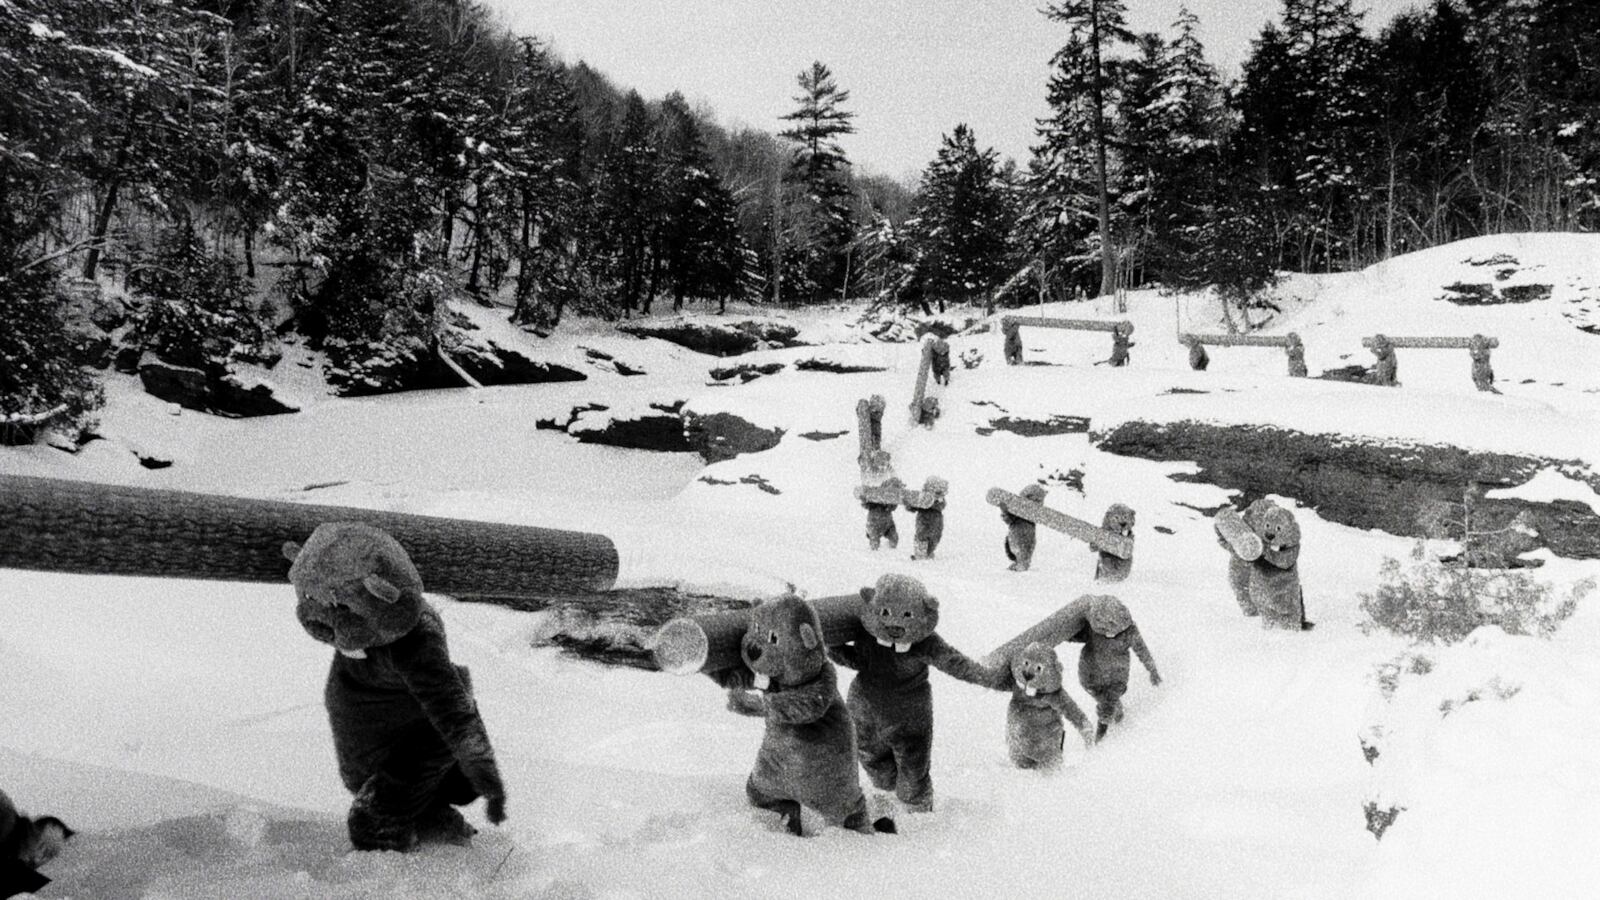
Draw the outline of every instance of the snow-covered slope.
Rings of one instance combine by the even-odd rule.
[[[114,375],[101,440],[73,456],[45,447],[0,450],[0,470],[588,529],[611,535],[622,549],[624,585],[679,583],[745,595],[793,582],[816,596],[853,590],[890,570],[920,576],[942,600],[943,635],[979,655],[1094,586],[1092,553],[1058,534],[1043,533],[1033,572],[1006,572],[1000,519],[983,492],[1047,479],[1050,506],[1094,520],[1113,501],[1139,511],[1134,575],[1120,587],[1164,672],[1158,689],[1135,672],[1125,724],[1091,752],[1068,746],[1066,767],[1053,777],[1011,768],[1004,747],[1005,697],[933,675],[938,727],[934,748],[935,812],[899,816],[901,835],[869,838],[828,828],[797,841],[743,798],[761,724],[724,711],[722,693],[706,679],[602,668],[532,646],[543,618],[438,598],[458,663],[469,664],[510,791],[510,821],[463,848],[436,848],[411,857],[351,853],[320,691],[329,653],[299,631],[290,588],[0,571],[0,786],[27,810],[62,815],[83,834],[50,868],[49,897],[846,897],[951,896],[1308,897],[1583,896],[1600,878],[1593,842],[1600,833],[1599,707],[1600,605],[1591,599],[1552,641],[1496,636],[1458,649],[1394,717],[1426,712],[1424,698],[1502,677],[1515,693],[1462,706],[1410,748],[1412,773],[1401,786],[1409,807],[1378,843],[1367,831],[1361,805],[1376,789],[1359,741],[1379,694],[1372,672],[1405,648],[1397,638],[1362,634],[1358,594],[1374,585],[1382,557],[1405,555],[1409,541],[1331,524],[1300,508],[1310,633],[1268,633],[1238,614],[1206,515],[1226,492],[1166,477],[1186,467],[1107,456],[1076,432],[1042,437],[978,432],[996,418],[1191,416],[1501,447],[1594,461],[1600,341],[1564,315],[1600,292],[1600,245],[1590,236],[1516,236],[1430,250],[1356,275],[1289,278],[1277,331],[1300,331],[1313,369],[1369,360],[1358,339],[1370,333],[1498,333],[1502,397],[1473,391],[1462,351],[1401,352],[1401,389],[1287,379],[1274,349],[1215,350],[1210,372],[1189,372],[1174,328],[1214,330],[1213,301],[1135,293],[1133,366],[1107,369],[1107,335],[1025,331],[1030,367],[1003,367],[997,330],[953,337],[953,350],[983,353],[978,369],[956,368],[935,429],[913,428],[907,410],[917,346],[871,342],[842,310],[794,316],[803,336],[850,344],[760,352],[782,362],[822,354],[884,366],[884,373],[837,375],[788,369],[741,386],[707,386],[707,372],[724,361],[582,323],[537,346],[588,367],[589,382],[347,400],[312,397],[302,414],[248,422],[175,414]],[[587,402],[615,406],[679,399],[787,429],[778,447],[704,468],[699,457],[590,446],[533,424]],[[952,483],[946,533],[936,560],[911,563],[907,544],[869,553],[858,503],[854,402],[875,392],[888,397],[884,442],[908,484],[937,473]],[[1434,298],[1497,253],[1556,286],[1550,300],[1500,307],[1460,307]],[[1600,571],[1595,564],[1550,560],[1540,575],[1563,585]],[[624,378],[581,349],[594,348],[649,374]],[[1046,309],[1047,314],[1115,316],[1107,303]],[[174,460],[167,469],[143,469],[127,447]]]

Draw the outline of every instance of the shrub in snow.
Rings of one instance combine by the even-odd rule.
[[[1491,532],[1474,531],[1472,519],[1472,495],[1462,504],[1437,504],[1421,516],[1426,530],[1437,535],[1454,534],[1464,551],[1446,559],[1431,554],[1426,540],[1416,542],[1408,564],[1389,557],[1382,563],[1378,588],[1361,596],[1361,605],[1368,618],[1362,626],[1365,632],[1380,629],[1419,641],[1450,644],[1460,640],[1482,625],[1495,625],[1510,634],[1550,637],[1575,610],[1579,600],[1595,586],[1592,578],[1576,584],[1565,598],[1557,600],[1552,586],[1535,579],[1525,571],[1505,568],[1525,544],[1521,522]]]
[[[274,336],[264,324],[261,309],[249,301],[248,287],[228,257],[211,254],[189,226],[164,235],[154,254],[135,262],[126,278],[131,292],[142,301],[128,336],[129,343],[172,363],[199,369],[219,369],[234,361],[275,363]]]
[[[5,327],[0,329],[0,445],[28,443],[45,428],[86,425],[88,413],[102,404],[103,396],[91,372],[83,367],[74,348],[74,334],[66,325],[65,304],[56,289],[54,272],[45,264],[26,269],[24,247],[6,247],[6,234],[0,231],[0,295],[5,305]]]

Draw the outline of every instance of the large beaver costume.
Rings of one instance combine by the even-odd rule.
[[[293,562],[289,575],[298,596],[297,617],[311,637],[336,647],[324,694],[342,781],[356,795],[348,816],[349,836],[356,849],[414,850],[422,840],[464,843],[475,832],[455,808],[483,796],[489,821],[497,824],[505,820],[505,793],[490,742],[475,702],[466,669],[452,664],[442,622],[436,610],[422,599],[422,579],[403,548],[387,532],[359,523],[324,523],[315,530],[303,547],[288,542],[283,551]]]

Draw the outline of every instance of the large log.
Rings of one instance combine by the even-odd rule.
[[[1428,337],[1399,337],[1383,335],[1375,336],[1361,339],[1363,347],[1370,349],[1377,345],[1380,338],[1386,340],[1393,348],[1458,349],[1467,349],[1473,346],[1474,340],[1482,340],[1487,347],[1494,348],[1499,346],[1498,338],[1478,335],[1467,337],[1448,336]]]
[[[913,422],[921,421],[922,407],[933,357],[933,341],[922,342],[921,349],[921,357],[910,404],[910,414]]]
[[[649,645],[657,667],[664,672],[678,675],[717,672],[743,665],[740,648],[751,615],[747,609],[677,618],[669,621],[658,631]],[[858,593],[820,598],[807,601],[816,611],[822,626],[824,644],[834,646],[866,637],[865,629],[860,625],[861,599]]]
[[[1127,536],[1111,532],[1085,521],[996,487],[986,492],[986,501],[1013,514],[1047,527],[1088,544],[1097,551],[1108,553],[1121,559],[1131,559],[1134,548],[1134,540]]]
[[[1129,320],[1093,320],[1028,316],[1007,315],[1002,317],[1002,327],[1025,326],[1111,332],[1122,330],[1124,334],[1131,334],[1134,325]]]
[[[1085,594],[1072,601],[1045,618],[994,649],[983,660],[984,664],[992,667],[1007,663],[1014,655],[1032,643],[1037,642],[1052,647],[1067,641],[1079,632],[1087,622],[1088,610],[1094,595]]]
[[[1297,336],[1289,335],[1198,334],[1183,333],[1179,335],[1179,341],[1187,345],[1193,343],[1215,346],[1255,346],[1286,347],[1299,340]]]
[[[612,540],[600,535],[509,524],[459,520],[356,508],[311,505],[97,483],[0,475],[0,567],[95,574],[286,583],[289,564],[281,553],[285,541],[303,542],[321,522],[360,521],[388,531],[407,550],[423,576],[426,590],[463,597],[540,598],[554,593],[604,591],[614,585],[620,560]]]

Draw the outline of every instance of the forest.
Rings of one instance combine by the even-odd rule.
[[[0,418],[13,436],[47,420],[80,421],[98,404],[97,371],[125,352],[203,369],[274,360],[279,340],[292,335],[325,354],[331,371],[358,369],[372,359],[430,354],[460,326],[451,303],[494,305],[530,332],[547,335],[568,313],[612,319],[735,301],[783,306],[857,300],[882,304],[1007,306],[1157,285],[1176,290],[1213,287],[1244,313],[1281,271],[1336,272],[1467,237],[1505,232],[1593,230],[1600,221],[1600,6],[1581,0],[1437,0],[1376,27],[1346,0],[1283,0],[1278,20],[1261,30],[1236,78],[1210,64],[1187,11],[1163,34],[1131,32],[1123,0],[1053,0],[1038,22],[1061,36],[1031,157],[1005,160],[956,122],[914,186],[856,172],[839,140],[855,130],[847,89],[821,60],[797,73],[792,108],[772,110],[774,131],[727,127],[677,93],[646,99],[580,61],[559,60],[541,40],[509,32],[482,3],[458,0],[0,0],[0,317]],[[111,285],[131,301],[111,312],[84,299]]]

